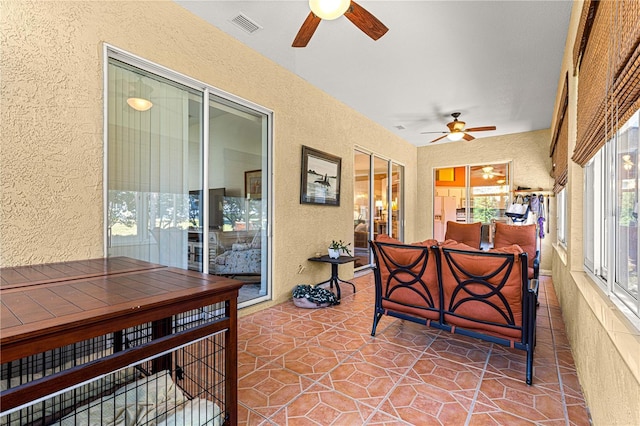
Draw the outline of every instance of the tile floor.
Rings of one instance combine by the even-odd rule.
[[[470,338],[456,335],[385,316],[378,325],[376,337],[371,337],[374,291],[373,274],[369,272],[355,279],[357,293],[353,294],[350,286],[341,287],[343,299],[340,305],[322,309],[300,309],[290,301],[241,318],[239,322],[239,388],[239,425],[508,425],[590,425],[590,419],[577,377],[561,314],[550,277],[541,277],[533,387],[525,384],[524,352]]]

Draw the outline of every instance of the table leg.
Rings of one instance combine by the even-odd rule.
[[[338,276],[338,264],[332,264],[332,275],[330,280],[331,282],[331,286],[332,288],[334,282],[336,286],[337,297],[339,301],[341,298],[341,292],[339,284],[341,282],[349,284],[353,287],[355,294],[356,290],[355,286],[352,282],[341,280]]]
[[[356,290],[354,283],[340,279],[338,276],[338,264],[332,263],[331,266],[331,276],[329,280],[315,284],[315,287],[328,283],[330,284],[328,288],[333,289],[335,282],[336,292],[336,296],[339,302],[341,299],[341,290],[339,284],[340,282],[350,284],[353,288],[355,294]]]

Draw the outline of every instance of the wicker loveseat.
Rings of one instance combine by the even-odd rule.
[[[453,333],[457,333],[526,351],[526,383],[531,384],[532,380],[535,339],[537,291],[538,280],[528,280],[527,255],[518,245],[487,251],[482,251],[451,240],[440,243],[434,240],[411,244],[404,244],[387,236],[379,236],[371,245],[375,258],[376,266],[374,270],[376,292],[374,317],[371,335],[375,335],[377,325],[383,314],[433,327]]]

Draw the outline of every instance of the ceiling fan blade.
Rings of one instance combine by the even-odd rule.
[[[463,139],[468,140],[466,141],[471,141],[475,139],[476,138],[466,133],[463,135]]]
[[[377,40],[385,34],[388,30],[388,28],[372,14],[352,0],[350,7],[344,15],[355,25],[371,38]]]
[[[496,127],[494,126],[483,126],[481,127],[477,127],[465,129],[465,132],[469,132],[486,131],[496,130]]]
[[[310,12],[302,25],[293,42],[292,47],[306,47],[318,26],[322,18],[317,17],[313,12]]]
[[[448,134],[448,132],[436,131],[431,131],[427,132],[422,132],[419,134]]]
[[[430,143],[433,143],[438,141],[446,137],[447,137],[448,133],[444,135],[431,141]]]

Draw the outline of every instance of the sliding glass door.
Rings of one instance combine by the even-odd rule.
[[[199,185],[197,169],[202,163],[200,155],[202,148],[200,134],[191,135],[191,125],[201,128],[203,95],[185,86],[171,82],[113,59],[109,64],[108,83],[108,132],[109,138],[108,163],[108,255],[120,255],[186,269],[188,265],[188,242],[187,228],[190,220],[189,189]],[[153,104],[147,111],[130,105],[134,96],[149,97],[153,92]],[[189,173],[191,164],[196,166],[196,173]],[[193,150],[189,149],[191,143],[195,145]]]
[[[357,149],[354,154],[354,244],[356,260],[355,267],[360,268],[370,266],[373,262],[372,255],[370,251],[368,241],[375,238],[379,234],[387,234],[399,240],[403,239],[404,210],[403,205],[403,189],[404,167],[391,161]]]
[[[154,67],[133,58],[131,62],[120,59],[129,57],[121,52],[109,51],[107,78],[107,250],[108,256],[125,256],[160,264],[245,280],[239,299],[240,307],[269,297],[268,222],[270,112],[215,93],[213,88],[204,87],[178,75],[164,75]]]
[[[482,222],[482,239],[481,243],[484,248],[492,246],[492,225],[496,222],[507,222],[505,212],[509,202],[510,194],[510,163],[505,163],[450,167],[435,169],[434,183],[434,197],[433,236],[439,241],[443,241],[446,233],[447,222],[452,221],[460,223],[467,223]]]

